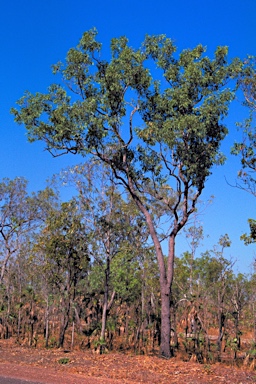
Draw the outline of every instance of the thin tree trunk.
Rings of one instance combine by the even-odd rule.
[[[22,303],[21,296],[22,292],[20,280],[19,278],[19,307],[18,316],[17,333],[17,339],[18,343],[20,341],[21,321],[21,311]],[[19,276],[20,278],[20,267],[18,263]]]
[[[104,297],[103,305],[102,320],[101,335],[100,337],[101,341],[105,341],[105,336],[107,320],[108,312],[113,302],[115,294],[115,292],[113,292],[110,302],[108,302],[109,290],[110,273],[111,253],[111,242],[110,237],[111,235],[109,230],[107,234],[106,249],[107,257],[106,261],[105,276]]]
[[[75,324],[73,320],[72,326],[72,330],[71,343],[71,351],[73,349],[74,343],[74,336]]]
[[[171,319],[172,329],[170,330],[173,330],[173,344],[175,348],[178,348],[178,339],[177,332],[176,315],[176,310],[177,306],[172,302],[171,303],[171,315],[172,315]]]
[[[46,307],[45,314],[45,347],[48,348],[49,340],[49,299],[47,295]]]
[[[219,315],[219,333],[217,341],[217,342],[218,360],[221,361],[222,343],[224,332],[225,320],[225,316],[222,311],[223,310],[220,310]]]
[[[143,268],[142,279],[141,296],[141,323],[144,324],[146,317],[145,302],[145,279],[146,281],[145,271],[144,264],[145,266],[144,258],[143,260]]]
[[[76,307],[74,307],[75,317],[77,325],[79,332],[80,333],[82,333],[82,327],[78,311]]]
[[[62,318],[61,320],[59,337],[58,348],[63,348],[64,345],[65,333],[67,329],[69,320],[70,306],[70,299],[69,301],[66,305],[66,308],[64,308],[64,313],[62,314]]]
[[[237,348],[240,349],[241,343],[240,333],[239,328],[239,311],[238,311],[234,313],[234,317],[235,329],[235,333],[236,337],[235,335],[237,342],[236,340],[237,344]]]
[[[105,336],[107,317],[108,307],[108,303],[109,285],[110,267],[110,260],[108,255],[107,259],[106,263],[107,263],[105,271],[105,279],[104,296],[103,307],[102,320],[101,335],[100,337],[102,341],[105,341]]]
[[[17,249],[11,250],[7,242],[5,245],[6,249],[6,254],[2,263],[1,271],[0,276],[0,283],[2,283],[6,270],[8,262],[12,255],[16,250]],[[4,239],[5,241],[5,236]]]
[[[125,328],[124,333],[126,340],[127,345],[129,341],[129,307],[126,301],[126,307],[125,322]]]
[[[62,320],[61,319],[60,330],[59,337],[58,348],[63,348],[64,344],[65,337],[65,333],[68,325],[68,316],[65,314],[64,313]]]
[[[19,303],[18,319],[17,332],[17,340],[18,342],[20,341],[20,337],[21,321],[21,303]]]
[[[47,316],[46,320],[45,329],[45,347],[48,348],[49,344],[49,319]]]

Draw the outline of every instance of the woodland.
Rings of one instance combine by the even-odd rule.
[[[12,180],[5,178],[0,183],[0,331],[1,339],[15,339],[18,344],[36,347],[92,350],[100,354],[112,351],[131,351],[136,354],[155,354],[168,359],[181,353],[183,359],[207,363],[227,361],[243,362],[254,367],[256,351],[256,269],[249,275],[234,272],[234,262],[224,257],[225,249],[231,245],[228,235],[224,234],[212,248],[198,256],[196,252],[204,236],[203,228],[196,221],[201,194],[214,166],[223,164],[225,159],[219,148],[228,132],[223,121],[237,92],[242,92],[249,119],[239,124],[244,140],[233,145],[232,153],[241,159],[241,168],[238,172],[237,187],[255,196],[255,142],[254,117],[256,105],[255,57],[228,62],[226,47],[217,47],[213,60],[206,56],[204,47],[200,46],[177,53],[173,42],[164,35],[147,36],[139,49],[130,48],[127,38],[112,39],[109,60],[103,60],[96,30],[90,30],[83,35],[78,46],[69,50],[65,63],[54,64],[53,71],[64,85],[51,84],[46,94],[26,92],[12,111],[17,123],[25,125],[30,142],[41,140],[53,157],[69,153],[83,155],[84,161],[53,176],[45,190],[28,193],[27,180],[21,177]],[[182,230],[188,240],[188,250],[179,256],[175,252],[175,239]],[[256,222],[249,217],[249,232],[240,239],[250,246],[256,239]],[[72,187],[73,195],[67,202],[61,199],[61,188]]]

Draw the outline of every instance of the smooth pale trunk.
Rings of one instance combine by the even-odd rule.
[[[105,273],[105,277],[104,296],[103,310],[102,317],[101,338],[102,341],[105,341],[105,335],[107,319],[108,305],[109,287],[110,269],[110,260],[109,256],[107,256]]]
[[[111,235],[110,231],[108,231],[107,236],[107,252],[106,263],[105,274],[104,293],[104,298],[103,307],[102,318],[101,335],[100,337],[101,341],[105,341],[105,334],[107,321],[108,307],[109,284],[110,274],[110,235]]]

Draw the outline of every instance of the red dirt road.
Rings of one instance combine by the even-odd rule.
[[[34,384],[106,384],[114,384],[129,383],[129,381],[116,380],[104,378],[90,377],[69,374],[68,372],[59,372],[61,371],[46,368],[26,366],[17,365],[5,363],[6,364],[0,363],[0,384],[2,384],[1,375],[5,377],[20,379],[27,381],[30,380]]]
[[[103,355],[96,355],[89,351],[75,351],[69,352],[61,350],[52,350],[29,348],[19,346],[0,340],[0,376],[17,378],[43,384],[137,384],[141,383],[156,384],[207,384],[212,383],[217,384],[239,384],[256,383],[256,371],[245,367],[239,368],[217,364],[212,365],[189,362],[184,362],[177,358],[173,358],[169,360],[160,359],[156,356],[139,356],[117,353],[111,353]],[[61,364],[64,360],[67,364]]]

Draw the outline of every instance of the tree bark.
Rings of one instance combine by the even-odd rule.
[[[46,304],[45,315],[45,347],[48,348],[49,344],[48,346],[49,340],[49,298],[47,294]]]
[[[60,324],[59,340],[58,344],[58,348],[62,348],[64,345],[65,335],[68,325],[69,321],[70,305],[70,299],[68,299],[68,302],[65,302],[65,300],[63,300],[64,307]]]
[[[68,321],[68,316],[65,314],[64,313],[62,320],[61,319],[60,330],[59,337],[58,348],[63,348],[64,344],[66,329],[67,331]]]
[[[218,322],[219,320],[219,332],[217,342],[217,348],[218,356],[218,360],[221,361],[222,343],[224,333],[225,325],[225,316],[221,309],[218,317],[219,317]]]
[[[82,331],[82,327],[80,317],[78,312],[77,307],[74,307],[74,310],[76,322],[78,329],[78,331],[81,335]]]
[[[170,320],[170,296],[166,290],[161,288],[161,335],[160,354],[161,356],[166,358],[170,358],[171,357],[170,346],[170,333],[171,329]]]
[[[110,260],[108,256],[106,262],[107,263],[105,271],[105,277],[104,296],[103,307],[102,320],[101,335],[100,337],[103,342],[105,339],[105,334],[107,318],[108,304],[109,285],[110,267]]]

